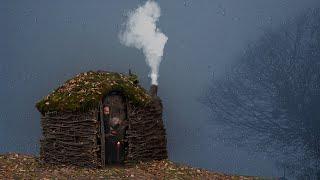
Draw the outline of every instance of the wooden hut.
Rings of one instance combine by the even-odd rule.
[[[162,105],[161,101],[157,95],[157,86],[151,86],[150,94],[138,84],[137,76],[131,74],[127,75],[119,73],[101,71],[95,72],[91,71],[82,73],[67,81],[61,86],[36,104],[37,109],[41,112],[42,137],[40,141],[40,158],[44,163],[59,164],[70,164],[87,167],[105,167],[106,165],[118,163],[125,164],[151,160],[158,160],[167,158],[166,141],[166,136],[162,118]],[[116,122],[118,121],[122,122],[117,124],[121,126],[122,130],[117,132],[117,137],[122,137],[114,139],[111,122]]]

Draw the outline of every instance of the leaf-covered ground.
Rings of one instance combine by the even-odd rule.
[[[221,173],[216,173],[201,169],[198,169],[173,163],[167,160],[150,162],[146,163],[141,163],[134,166],[126,167],[121,166],[115,167],[110,167],[103,169],[94,169],[82,168],[71,166],[60,166],[44,165],[40,163],[38,158],[33,156],[10,153],[8,154],[0,155],[0,179],[41,179],[45,180],[54,179],[140,179],[138,180],[145,179],[204,179],[223,180],[227,179],[234,180],[247,180],[260,179],[255,177],[225,175]]]

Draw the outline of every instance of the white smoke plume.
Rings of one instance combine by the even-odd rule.
[[[125,25],[124,31],[120,33],[119,37],[121,43],[129,47],[134,47],[142,50],[146,58],[147,63],[151,69],[150,76],[152,80],[152,84],[158,85],[158,80],[159,66],[163,55],[164,47],[168,39],[168,37],[164,34],[157,28],[156,23],[159,19],[161,12],[159,5],[153,0],[148,0],[144,5],[139,7],[134,11],[129,13],[128,19]]]

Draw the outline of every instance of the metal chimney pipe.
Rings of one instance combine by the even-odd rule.
[[[157,95],[158,90],[158,86],[156,85],[151,85],[150,90],[150,94],[152,97],[156,97]]]

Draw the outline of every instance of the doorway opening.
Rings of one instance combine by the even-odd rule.
[[[104,98],[103,107],[103,119],[102,117],[104,127],[105,141],[105,165],[123,165],[125,161],[126,154],[126,150],[128,145],[126,141],[126,132],[128,124],[127,115],[127,110],[125,98],[123,96],[120,92],[112,92]]]

